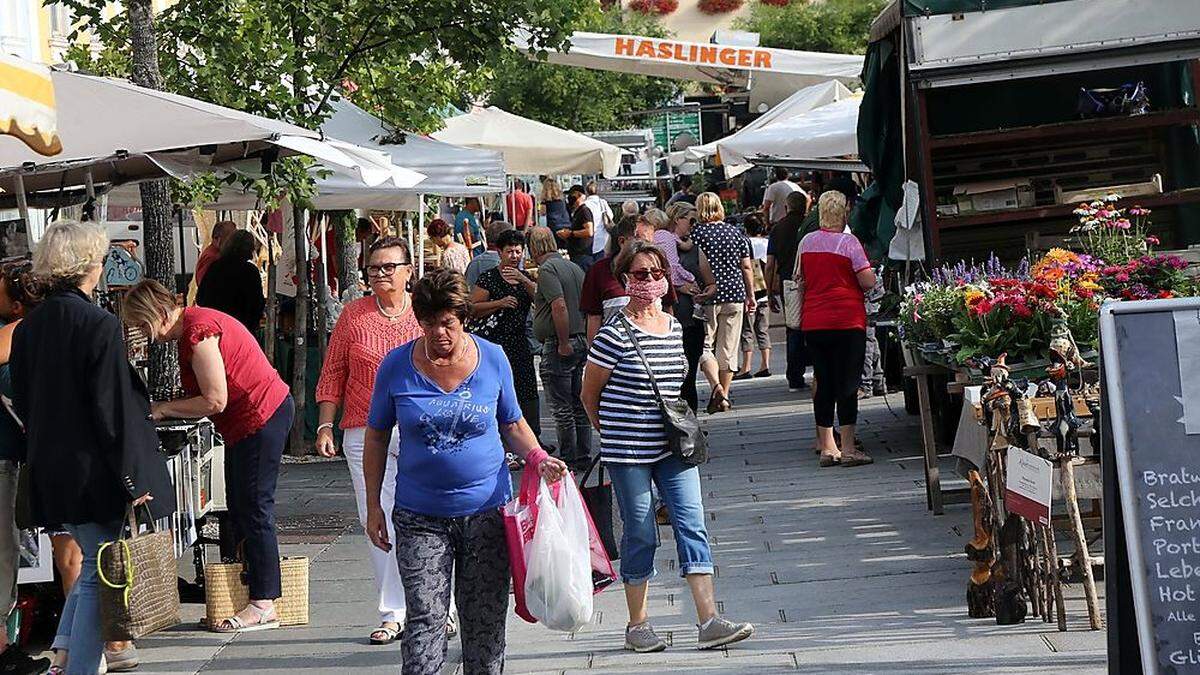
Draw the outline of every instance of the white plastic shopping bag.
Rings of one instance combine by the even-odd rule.
[[[556,500],[543,478],[539,483],[537,502],[537,522],[527,557],[528,567],[525,580],[525,600],[529,613],[548,628],[565,632],[576,631],[591,622],[593,607],[593,591],[588,521],[579,490],[572,479],[561,480]]]

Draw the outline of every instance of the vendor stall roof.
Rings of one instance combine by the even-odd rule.
[[[837,81],[830,81],[800,90],[741,129],[723,139],[686,149],[686,155],[692,159],[700,159],[719,154],[727,177],[733,177],[747,170],[752,166],[745,159],[750,156],[738,150],[740,139],[791,119],[805,115],[809,112],[853,95],[849,89]],[[803,143],[804,139],[787,138],[790,141],[797,140]]]
[[[150,155],[197,148],[190,158],[207,166],[259,155],[265,150],[279,147],[273,142],[282,138],[319,139],[319,134],[310,130],[174,94],[142,88],[125,81],[54,70],[52,76],[55,92],[62,152],[50,158],[39,155],[14,138],[0,137],[0,187],[11,192],[14,172],[21,170],[27,191],[84,184],[86,170],[90,168],[94,183],[135,182],[167,173]],[[280,154],[295,154],[297,150],[285,149]]]
[[[1195,0],[1154,0],[1152,10],[1144,0],[1060,0],[1038,4],[1009,2],[1003,8],[954,14],[936,14],[906,19],[911,43],[910,69],[915,80],[930,86],[959,84],[1191,59],[1200,56],[1200,3]],[[1038,30],[1020,30],[1020,26],[1037,26]]]
[[[749,163],[786,166],[798,168],[827,168],[835,166],[843,170],[867,171],[858,160],[857,124],[861,96],[851,96],[779,122],[732,136],[720,148],[721,162],[736,165]]]
[[[610,177],[618,175],[622,149],[577,132],[563,129],[524,118],[496,107],[476,108],[469,113],[445,120],[445,128],[431,135],[437,140],[478,149],[498,151],[503,154],[505,170],[511,174],[537,175],[574,174],[602,174]]]
[[[547,59],[551,63],[669,78],[720,84],[750,89],[752,107],[761,102],[774,105],[799,89],[830,80],[837,80],[846,84],[856,82],[863,65],[863,56],[693,42],[627,35],[577,32],[571,36],[569,50],[564,52],[547,52]],[[529,52],[519,38],[516,45]]]

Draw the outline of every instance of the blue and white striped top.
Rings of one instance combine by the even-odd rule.
[[[611,376],[601,393],[599,410],[602,459],[607,462],[631,464],[648,464],[670,456],[662,412],[657,403],[649,377],[622,323],[622,314],[617,314],[608,320],[596,334],[588,358],[591,363],[611,371]],[[669,317],[669,332],[661,335],[652,334],[629,322],[655,375],[661,395],[667,400],[678,399],[687,370],[680,325],[674,317]]]

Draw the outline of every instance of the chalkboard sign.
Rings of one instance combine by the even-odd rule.
[[[1106,523],[1106,531],[1122,535],[1113,550],[1124,550],[1127,563],[1142,671],[1146,673],[1200,673],[1200,298],[1106,304],[1100,312],[1105,394],[1110,414],[1109,425],[1119,495],[1107,494],[1108,500],[1118,499],[1119,523]],[[1114,603],[1109,599],[1109,622],[1121,626],[1127,617],[1113,616]],[[1105,574],[1122,573],[1126,570],[1108,569]]]

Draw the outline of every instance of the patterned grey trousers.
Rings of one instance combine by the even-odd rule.
[[[446,628],[450,601],[452,573],[459,616],[464,675],[501,675],[504,667],[506,621],[510,583],[510,572],[502,513],[497,509],[471,516],[454,518],[431,517],[396,508],[393,514],[396,556],[407,602],[407,619],[402,640],[403,675],[438,675],[442,670],[448,646]]]

